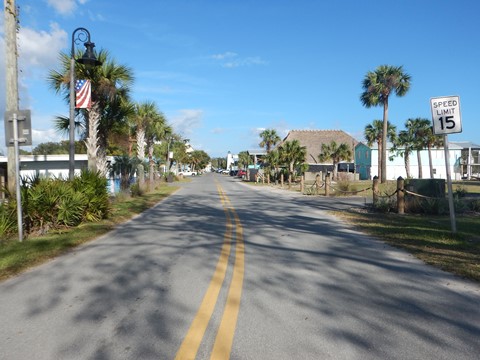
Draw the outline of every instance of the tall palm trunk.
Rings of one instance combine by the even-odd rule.
[[[106,156],[106,149],[102,147],[99,147],[97,154],[97,171],[101,174],[105,176],[108,174],[108,164]]]
[[[381,169],[381,183],[385,183],[386,182],[387,156],[387,138],[388,132],[387,134],[388,128],[388,96],[384,100],[383,119],[382,144],[382,148]]]
[[[407,178],[411,178],[410,173],[410,157],[408,152],[405,152],[404,156],[404,160],[405,164],[406,174]]]
[[[145,151],[145,131],[143,128],[139,127],[137,130],[137,157],[139,160],[138,170],[137,172],[139,184],[141,186],[143,186],[145,180],[144,173],[144,168],[143,164]]]
[[[293,167],[294,163],[292,161],[289,165],[289,172],[288,181],[289,187],[291,186],[293,175],[293,171],[294,171]]]
[[[382,151],[382,141],[381,137],[378,141],[378,155],[377,159],[378,163],[377,166],[378,171],[378,175],[377,175],[379,179],[381,179],[381,175],[382,171],[381,167]]]
[[[155,164],[153,159],[154,145],[155,144],[151,143],[148,146],[148,150],[149,168],[149,177],[150,185],[153,185],[154,179],[154,166]]]
[[[93,103],[92,107],[88,111],[88,136],[85,140],[87,151],[88,165],[88,169],[93,172],[95,172],[98,170],[97,166],[98,160],[97,156],[99,147],[98,129],[100,121],[100,107],[98,103]]]
[[[430,178],[433,179],[434,177],[433,166],[432,155],[430,142],[427,146],[428,152],[429,164],[430,174]]]
[[[134,136],[131,135],[131,131],[129,128],[128,139],[128,156],[131,157],[132,157],[133,151],[133,144],[135,141],[135,140]]]
[[[145,156],[145,133],[144,129],[140,128],[138,128],[137,131],[137,158],[141,161],[143,161]]]
[[[417,154],[418,170],[418,178],[421,179],[423,178],[423,172],[422,165],[421,154],[420,150],[417,150]]]

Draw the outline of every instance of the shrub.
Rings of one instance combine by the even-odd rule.
[[[396,199],[392,197],[388,197],[386,198],[379,198],[373,205],[374,210],[383,213],[391,212],[396,210]]]
[[[138,183],[137,183],[130,185],[130,193],[132,197],[140,196],[143,195],[144,191],[143,190]]]
[[[412,203],[415,205],[411,208],[408,208],[409,212],[414,213],[421,213],[428,214],[441,215],[448,214],[449,209],[448,208],[448,202],[446,199],[436,198],[431,198],[424,199],[415,197],[415,199]]]
[[[339,190],[339,191],[334,194],[338,195],[346,195],[345,192],[346,194],[349,190],[350,186],[350,182],[346,179],[344,180],[339,180],[336,185],[335,188]]]
[[[37,177],[22,179],[21,189],[22,193],[22,206],[24,210],[24,221],[26,233],[36,231],[43,234],[51,228],[57,228],[61,226],[76,226],[85,221],[97,221],[107,217],[110,208],[107,187],[107,179],[99,174],[86,171],[82,171],[81,175],[71,181],[57,178],[41,178]],[[16,209],[16,202],[12,199],[9,203]]]
[[[0,239],[5,240],[8,236],[12,234],[17,230],[16,213],[15,209],[9,206],[5,203],[0,204]]]
[[[69,193],[62,197],[58,205],[58,222],[64,225],[69,226],[77,226],[83,221],[84,217],[84,212],[87,205],[87,198],[83,193],[74,191],[71,187]]]
[[[22,198],[22,206],[25,214],[24,219],[27,232],[37,229],[42,233],[46,231],[51,227],[58,227],[58,204],[61,198],[65,197],[69,187],[64,181],[56,179],[47,179],[45,178],[35,182],[22,185],[26,189]]]
[[[453,192],[453,197],[457,199],[465,197],[467,193],[467,190],[462,186],[457,186]]]
[[[84,170],[79,177],[75,177],[73,181],[73,187],[75,191],[83,194],[86,199],[86,203],[83,215],[83,219],[87,221],[96,221],[108,217],[110,210],[109,198],[107,188],[107,179],[98,172],[95,172]]]
[[[470,201],[468,205],[469,205],[470,210],[474,212],[480,212],[480,201],[479,199],[475,199],[475,200]]]

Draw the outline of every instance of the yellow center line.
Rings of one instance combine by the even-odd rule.
[[[218,185],[218,191],[223,205],[226,218],[226,230],[220,256],[214,274],[198,311],[185,338],[184,339],[176,355],[175,359],[180,360],[195,359],[199,347],[215,307],[221,287],[224,281],[231,249],[231,243],[233,227],[230,215],[226,206],[227,199]]]
[[[238,216],[232,207],[231,210],[235,218],[236,230],[236,238],[235,261],[232,279],[223,315],[211,355],[211,360],[220,360],[229,359],[233,342],[234,335],[240,307],[240,303],[243,285],[244,271],[244,253],[243,230]]]

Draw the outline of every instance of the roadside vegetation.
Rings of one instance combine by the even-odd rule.
[[[422,215],[414,214],[399,215],[394,213],[381,213],[370,211],[355,211],[351,210],[334,213],[364,233],[371,235],[389,244],[406,250],[426,263],[466,278],[480,282],[480,214],[467,214],[456,217],[457,234],[452,234],[449,216]]]
[[[80,245],[96,238],[111,230],[117,225],[150,208],[176,190],[175,186],[169,186],[164,182],[160,182],[150,191],[137,193],[134,198],[130,192],[123,192],[112,198],[100,196],[105,211],[100,213],[96,212],[94,217],[84,216],[80,222],[74,226],[68,225],[58,217],[54,220],[55,209],[48,211],[45,205],[44,210],[44,223],[40,222],[41,216],[35,226],[31,228],[26,239],[19,243],[16,231],[16,211],[11,212],[10,205],[3,205],[0,214],[0,226],[5,225],[6,209],[13,214],[7,222],[14,227],[7,233],[0,234],[0,281],[10,277],[67,252]],[[52,192],[54,187],[49,186],[47,181],[40,187],[49,188]],[[43,191],[42,193],[42,202],[47,200]],[[86,193],[88,186],[84,186],[82,193]],[[46,227],[48,217],[50,225]],[[62,202],[56,197],[59,205]],[[55,197],[49,196],[50,201]],[[74,206],[65,206],[70,209]],[[102,191],[107,187],[101,187]],[[54,205],[57,209],[61,207]],[[84,209],[83,214],[87,213]]]

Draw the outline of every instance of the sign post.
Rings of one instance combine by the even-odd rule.
[[[444,141],[444,148],[447,179],[448,197],[452,234],[457,232],[456,226],[454,204],[453,201],[453,194],[451,178],[449,153],[448,142],[448,134],[457,133],[461,133],[462,131],[460,108],[460,101],[459,96],[447,96],[445,97],[441,97],[431,98],[430,101],[432,115],[433,131],[434,135],[443,135]]]
[[[14,147],[15,177],[17,208],[17,217],[19,241],[23,242],[23,223],[21,198],[20,177],[20,169],[19,146],[32,144],[31,127],[31,115],[30,110],[18,110],[16,111],[6,111],[4,120],[5,126],[5,139],[7,147]]]

